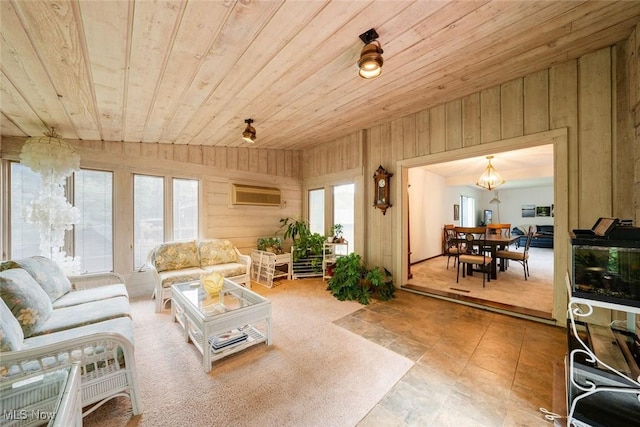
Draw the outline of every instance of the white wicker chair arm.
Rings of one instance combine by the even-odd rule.
[[[0,353],[0,382],[11,380],[34,373],[58,367],[70,366],[75,363],[79,364],[82,377],[81,386],[83,407],[99,402],[88,410],[84,415],[88,414],[113,397],[127,395],[131,399],[133,414],[139,414],[142,410],[138,389],[133,344],[124,336],[115,332],[98,332],[28,349]]]
[[[119,333],[111,332],[100,332],[98,333],[68,339],[55,343],[16,351],[2,352],[0,364],[0,380],[3,380],[6,376],[25,375],[38,370],[34,364],[29,365],[29,362],[35,362],[43,369],[70,365],[78,360],[83,368],[87,359],[95,359],[95,354],[99,354],[121,347],[126,361],[128,356],[133,357],[133,346],[128,339]]]
[[[252,262],[251,257],[250,255],[243,255],[237,248],[235,249],[238,256],[238,259],[239,263],[243,263],[247,265],[247,271],[248,271],[250,267]]]
[[[114,272],[107,272],[105,273],[95,273],[80,275],[68,276],[73,288],[77,290],[112,284],[126,284],[123,276]]]

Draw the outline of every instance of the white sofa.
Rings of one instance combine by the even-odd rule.
[[[91,412],[108,400],[117,396],[128,396],[131,401],[133,414],[138,414],[142,411],[137,383],[134,353],[133,324],[130,315],[128,294],[121,276],[113,273],[67,278],[53,261],[40,256],[0,263],[0,382],[13,381],[17,378],[63,366],[80,365],[81,377],[81,397],[85,415]]]
[[[159,245],[150,252],[147,265],[152,269],[154,277],[154,296],[156,300],[155,311],[160,312],[171,298],[171,288],[173,284],[199,280],[200,276],[214,271],[235,282],[250,288],[251,284],[250,279],[251,260],[250,256],[241,254],[238,250],[229,240],[219,239],[208,239],[198,241],[168,242]]]

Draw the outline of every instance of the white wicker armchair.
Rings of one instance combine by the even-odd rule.
[[[133,414],[141,414],[142,408],[138,388],[136,368],[134,354],[133,323],[130,317],[123,316],[24,339],[23,344],[19,350],[0,352],[0,382],[14,381],[18,378],[28,376],[40,371],[44,372],[59,367],[79,365],[81,377],[81,398],[84,416],[92,412],[108,400],[118,396],[129,396]],[[93,288],[89,292],[100,299],[101,292],[119,290],[124,284],[123,276],[113,273],[69,277],[73,290],[66,295],[87,293],[81,289]]]

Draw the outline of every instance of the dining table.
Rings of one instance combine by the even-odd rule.
[[[474,243],[480,246],[482,245],[489,248],[491,258],[490,271],[490,276],[492,280],[497,279],[498,268],[497,257],[496,258],[497,251],[505,249],[510,245],[518,240],[520,236],[516,235],[512,235],[488,234],[486,236],[486,240],[480,239],[476,240]],[[467,269],[467,274],[472,275],[472,264],[468,264]],[[499,271],[504,271],[504,263],[500,263]],[[482,251],[482,248],[478,249]]]

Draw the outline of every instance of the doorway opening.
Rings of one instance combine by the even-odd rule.
[[[554,296],[554,144],[550,143],[526,148],[494,152],[493,165],[507,182],[496,189],[488,190],[474,185],[486,166],[485,155],[411,166],[408,170],[409,242],[409,260],[412,277],[406,281],[403,288],[434,296],[551,322],[553,318]],[[509,224],[509,234],[518,235],[532,226],[535,237],[528,252],[530,276],[525,279],[524,267],[517,262],[511,261],[504,270],[500,269],[494,279],[483,288],[481,275],[457,277],[456,261],[445,253],[444,227],[451,226],[485,225],[489,223]],[[515,238],[507,250],[524,252],[525,236]],[[531,217],[531,205],[534,213]]]

